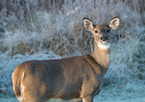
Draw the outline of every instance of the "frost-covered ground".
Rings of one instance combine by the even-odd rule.
[[[145,90],[145,86],[143,86],[132,84],[128,84],[126,85],[122,87],[124,88],[118,88],[115,84],[114,87],[110,87],[102,88],[102,89],[99,95],[98,95],[94,98],[94,102],[145,102],[145,96],[144,98],[145,94],[144,92]],[[3,102],[18,102],[16,98],[12,97],[7,97],[9,98],[0,98],[0,101]],[[64,101],[55,99],[51,99],[47,102],[66,102],[68,101]]]
[[[56,59],[65,57],[76,56],[80,56],[88,54],[93,51],[93,37],[91,33],[85,31],[82,25],[82,18],[87,17],[93,20],[97,24],[106,24],[112,17],[119,16],[121,19],[121,24],[118,30],[114,31],[110,34],[111,43],[110,64],[109,68],[105,76],[101,92],[94,98],[95,102],[145,102],[145,36],[145,8],[143,4],[145,4],[144,0],[129,1],[129,0],[75,0],[73,2],[65,0],[59,0],[63,2],[57,2],[56,0],[52,0],[56,2],[47,2],[48,0],[39,0],[45,3],[41,2],[30,0],[23,3],[18,3],[22,0],[13,0],[18,2],[10,2],[6,4],[11,5],[8,9],[4,6],[1,7],[3,8],[0,12],[0,75],[0,102],[18,102],[12,89],[12,82],[11,78],[14,68],[19,64],[25,61],[30,60],[37,60]],[[59,100],[50,100],[53,102],[57,102]],[[6,3],[1,0],[2,5]],[[50,6],[44,5],[48,3]]]
[[[144,82],[140,81],[142,80],[132,79],[134,80],[128,79],[131,82],[120,82],[116,83],[110,81],[115,79],[115,77],[117,77],[118,76],[111,75],[114,76],[114,78],[114,79],[109,79],[112,78],[108,75],[112,73],[108,73],[112,70],[109,69],[106,75],[102,89],[100,93],[95,97],[94,102],[145,102],[145,87]],[[41,52],[43,53],[38,53],[31,55],[20,55],[18,54],[9,59],[3,57],[7,55],[4,55],[0,57],[4,59],[0,61],[3,63],[0,67],[1,69],[3,66],[3,70],[0,71],[1,77],[1,84],[8,85],[6,88],[6,92],[2,95],[1,94],[0,102],[18,102],[14,95],[11,85],[11,75],[13,71],[14,68],[19,64],[25,61],[30,60],[41,60],[61,58],[60,56],[55,54],[52,52]],[[55,99],[51,100],[49,101],[51,102],[62,102],[62,100],[58,100]],[[111,63],[110,67],[114,66]],[[114,71],[116,71],[118,70],[114,68]],[[124,77],[126,77],[125,74]],[[121,80],[119,81],[124,81],[122,80]],[[8,80],[5,80],[6,79]],[[9,97],[10,96],[12,97]]]

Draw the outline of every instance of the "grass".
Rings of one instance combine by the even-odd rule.
[[[111,57],[110,66],[108,72],[106,73],[103,85],[103,91],[101,95],[108,89],[107,93],[111,92],[108,87],[120,86],[121,87],[127,84],[134,86],[135,83],[139,83],[140,85],[144,85],[145,81],[145,68],[144,70],[145,62],[145,47],[144,43],[145,39],[145,23],[144,19],[145,9],[142,5],[144,1],[142,0],[131,1],[125,0],[121,1],[111,0],[107,2],[107,0],[96,0],[96,3],[92,0],[87,1],[83,0],[75,0],[74,2],[70,1],[63,0],[60,4],[55,1],[53,6],[50,2],[48,8],[48,5],[38,6],[38,1],[34,1],[30,0],[23,4],[24,5],[18,3],[14,5],[14,3],[11,10],[9,9],[6,13],[6,9],[3,5],[3,8],[0,12],[1,23],[0,24],[0,100],[7,102],[16,102],[15,96],[11,87],[12,83],[11,78],[12,73],[15,67],[23,61],[35,59],[39,60],[56,58],[85,55],[91,53],[93,50],[93,37],[91,33],[85,31],[82,25],[82,18],[87,17],[93,20],[97,24],[106,24],[112,17],[119,16],[121,19],[121,24],[118,30],[114,31],[110,34],[111,44],[111,51],[110,55]],[[120,93],[124,91],[114,91],[117,93]],[[60,6],[55,8],[55,3]],[[124,89],[125,91],[130,92],[129,89]],[[7,89],[2,92],[3,87]],[[16,14],[16,12],[19,6],[19,10]]]

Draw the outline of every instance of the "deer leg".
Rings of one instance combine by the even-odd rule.
[[[93,98],[94,97],[88,96],[83,98],[83,102],[93,102]]]
[[[46,102],[46,100],[42,98],[31,98],[30,100],[26,100],[23,102]]]
[[[80,99],[76,99],[71,102],[83,102],[82,98],[78,98]]]

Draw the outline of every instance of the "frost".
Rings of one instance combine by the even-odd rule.
[[[57,59],[65,57],[80,56],[90,54],[93,50],[93,37],[91,33],[85,31],[82,25],[82,18],[87,17],[91,19],[96,24],[108,24],[109,20],[116,16],[119,16],[121,20],[121,25],[117,31],[113,31],[110,34],[111,44],[110,61],[110,65],[108,70],[105,76],[104,81],[101,92],[94,100],[97,102],[99,101],[104,102],[144,102],[145,100],[144,96],[145,88],[144,86],[145,82],[145,42],[145,20],[144,22],[145,15],[143,3],[144,4],[144,0],[129,1],[127,0],[108,0],[72,0],[75,2],[64,0],[59,0],[59,3],[54,0],[54,4],[50,4],[52,0],[42,0],[41,4],[40,6],[38,0],[34,1],[34,0],[27,1],[26,4],[20,5],[21,0],[16,0],[18,4],[14,4],[8,8],[3,8],[0,12],[0,16],[1,20],[0,27],[3,29],[0,29],[0,89],[4,89],[4,93],[0,92],[0,102],[16,102],[16,98],[14,98],[14,93],[11,86],[12,84],[11,78],[14,68],[21,63],[25,61],[32,60],[42,60]]]

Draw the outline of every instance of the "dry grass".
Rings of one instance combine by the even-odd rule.
[[[11,4],[9,0],[4,1],[6,2],[2,1],[0,7],[2,8],[0,12],[1,21],[0,26],[0,71],[0,89],[3,87],[3,86],[7,89],[4,93],[0,90],[0,97],[4,97],[5,98],[14,96],[11,86],[11,75],[15,67],[22,62],[27,60],[36,59],[47,59],[64,57],[90,54],[93,50],[93,37],[91,33],[85,31],[82,25],[82,18],[87,17],[93,20],[97,24],[106,24],[112,17],[119,16],[121,19],[121,25],[117,31],[113,31],[110,35],[111,41],[111,63],[108,71],[105,77],[104,84],[103,86],[106,87],[115,84],[125,85],[127,83],[136,83],[143,84],[145,80],[145,68],[144,70],[145,62],[145,47],[144,43],[145,39],[145,21],[144,19],[145,9],[143,5],[145,0],[128,1],[130,0],[73,0],[74,2],[70,1],[62,0],[64,2],[52,2],[52,0],[47,1],[43,0],[40,2],[32,0],[19,0],[24,2],[21,4],[15,2],[11,3],[12,7],[11,9],[6,8],[5,3],[9,2],[7,5]],[[10,0],[13,1],[19,1],[17,0]],[[96,3],[93,2],[96,1]]]

